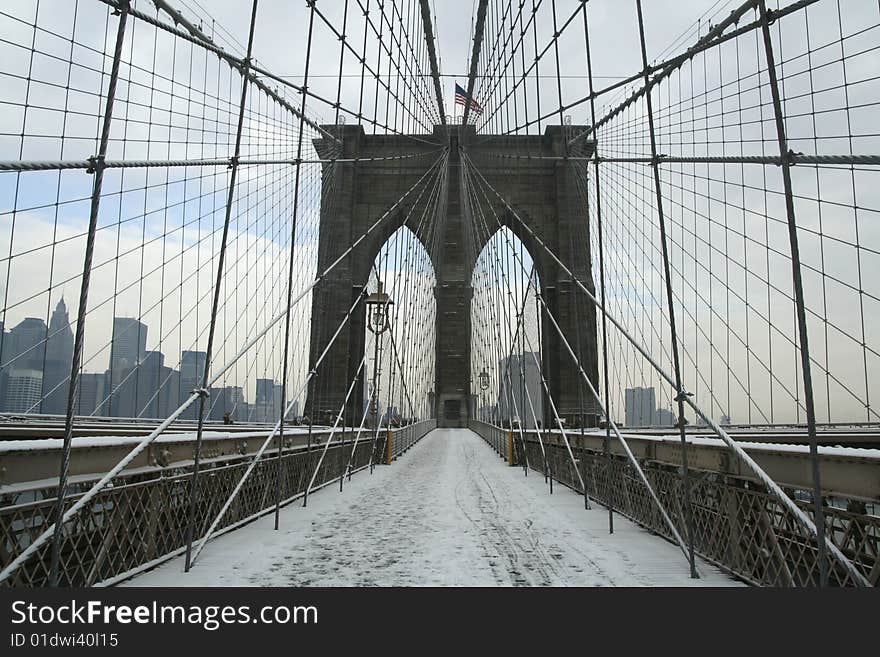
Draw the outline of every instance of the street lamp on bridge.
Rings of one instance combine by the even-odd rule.
[[[378,388],[379,349],[380,337],[390,326],[390,314],[387,308],[393,304],[388,294],[384,292],[383,282],[378,281],[377,291],[369,295],[365,301],[367,308],[367,327],[375,335],[374,344],[374,359],[371,409],[374,421],[374,428],[378,426],[378,409],[379,405]]]
[[[489,374],[484,366],[482,370],[478,375],[479,381],[479,387],[481,391],[482,419],[485,423],[485,403],[484,392],[488,389],[489,385]]]

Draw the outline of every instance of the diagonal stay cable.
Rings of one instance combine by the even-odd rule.
[[[271,431],[253,457],[247,468],[217,514],[209,527],[198,543],[192,554],[191,566],[195,561],[207,542],[212,536],[216,528],[250,476],[266,450],[279,431],[284,418],[292,410],[293,406],[308,388],[309,384],[314,378],[318,367],[329,352],[344,327],[348,322],[356,308],[364,299],[361,294],[350,307],[307,377],[297,393],[290,401]]]
[[[202,387],[198,390],[199,400],[197,435],[194,451],[193,472],[190,480],[188,517],[186,527],[186,556],[185,571],[189,570],[194,517],[199,491],[198,487],[199,479],[202,440],[208,391],[207,382],[210,376],[216,325],[223,277],[229,230],[232,214],[232,207],[235,197],[238,168],[237,160],[240,154],[248,86],[247,73],[252,53],[258,2],[253,0],[248,43],[247,55],[243,66],[241,95],[235,145],[226,201],[224,225],[220,244],[215,284],[202,380]]]
[[[368,353],[366,349],[364,354],[348,388],[338,414],[310,479],[305,492],[304,501],[312,489],[323,461],[335,434],[344,415],[346,406],[362,371],[366,362]]]
[[[508,311],[508,304],[501,303],[497,298],[493,304],[490,300],[491,323],[495,328],[495,338],[497,344],[509,344],[509,349],[505,349],[507,360],[502,377],[502,383],[503,389],[507,390],[508,404],[512,406],[516,418],[521,418],[515,396],[512,393],[512,381],[510,375],[510,364],[518,335],[520,326],[523,322],[525,305],[527,301],[527,294],[524,294],[521,306],[517,300],[516,307],[518,320],[515,328],[511,329],[511,334],[503,335],[500,326],[502,322],[509,327],[511,323]],[[472,219],[477,216],[481,219],[483,234],[489,244],[490,251],[494,252],[494,258],[489,258],[489,269],[498,281],[504,280],[508,287],[508,295],[513,295],[510,291],[510,285],[505,274],[501,259],[498,254],[499,249],[497,245],[490,242],[492,233],[489,229],[466,168],[462,167],[462,177],[464,181],[464,186],[467,190],[470,212],[475,244],[482,242],[477,223]],[[524,468],[525,473],[529,465],[523,430],[521,420],[518,428],[525,459]],[[499,306],[503,309],[503,318],[498,317],[496,313]],[[503,386],[506,379],[507,385]]]
[[[542,384],[545,390],[557,423],[561,431],[566,448],[573,467],[578,476],[581,486],[586,489],[580,470],[577,466],[564,425],[559,415],[557,406],[551,394],[545,377],[541,368],[539,366],[539,371],[541,375]],[[507,245],[514,256],[514,260],[517,261],[520,266],[522,273],[526,273],[525,266],[516,250],[511,243],[508,235],[502,231],[503,225],[488,200],[484,190],[483,197],[486,201],[486,204],[490,209],[497,225]],[[527,286],[523,298],[523,305],[534,285],[533,277],[529,276]],[[480,213],[483,218],[485,230],[488,232],[488,226],[485,222],[485,216],[481,211]],[[536,295],[547,308],[546,303],[540,294]],[[507,278],[502,269],[502,278],[507,279]],[[530,339],[526,338],[529,343],[529,347],[531,350],[531,344]],[[508,364],[508,378],[509,376],[509,362]],[[471,187],[480,188],[475,185]],[[479,204],[481,208],[483,204]]]
[[[65,512],[60,522],[65,523],[78,514],[98,493],[176,420],[200,395],[194,391],[182,404],[152,431],[85,493]],[[443,160],[442,154],[424,174],[341,254],[312,281],[293,301],[291,305],[295,306],[304,298],[332,271],[397,210],[407,197],[424,182]],[[54,531],[54,522],[0,572],[0,584],[4,581],[35,553],[51,536]],[[252,337],[224,366],[214,373],[207,386],[209,388],[216,382],[275,325],[285,317],[285,309],[268,322],[265,328],[258,334]]]
[[[357,306],[363,301],[363,295],[359,295],[350,308],[314,364],[311,371],[302,385],[298,393],[292,398],[272,430],[254,456],[247,469],[206,532],[200,540],[192,556],[192,564],[213,534],[217,526],[249,477],[271,442],[278,432],[284,419],[315,377],[319,366],[330,351],[345,325],[350,319]],[[428,186],[426,185],[409,211],[416,207]],[[439,174],[440,168],[435,172],[435,176]]]
[[[693,397],[687,397],[685,401],[697,415],[701,417],[709,428],[730,448],[768,489],[781,505],[793,515],[814,538],[817,534],[816,527],[810,519],[782,489],[732,437],[705,412],[696,402]],[[624,337],[648,362],[667,383],[674,386],[675,379],[664,369],[638,341],[634,339],[617,318],[605,309],[595,296],[518,214],[514,209],[485,178],[479,170],[474,167],[474,171],[505,207],[522,228],[541,246],[554,262],[570,276],[574,282],[596,307],[620,332]],[[861,586],[870,586],[870,582],[863,575],[830,539],[826,535],[826,548],[838,561],[852,578],[855,583]]]
[[[566,348],[574,363],[600,408],[605,415],[608,423],[623,447],[631,464],[644,484],[685,557],[688,561],[688,547],[680,535],[653,487],[630,449],[628,444],[619,431],[616,424],[608,415],[600,397],[592,382],[584,371],[575,353],[542,295],[538,295],[545,312]],[[525,265],[514,251],[521,268],[525,271]],[[565,442],[574,463],[574,458],[567,438]],[[490,189],[489,183],[483,178],[483,183]],[[501,227],[500,219],[495,215],[496,220]],[[534,282],[530,278],[529,284],[530,288]],[[489,202],[483,189],[484,197]],[[478,170],[476,173],[482,177]],[[510,206],[506,206],[512,212]],[[581,476],[578,468],[578,476]],[[584,484],[582,478],[580,484]],[[564,428],[563,437],[565,438]]]
[[[111,74],[109,82],[99,149],[96,159],[97,165],[95,169],[90,209],[89,228],[84,260],[75,337],[65,421],[64,444],[58,481],[57,498],[54,511],[55,520],[49,576],[49,586],[57,586],[60,574],[60,551],[64,526],[58,521],[63,515],[70,462],[73,429],[74,407],[79,379],[79,372],[83,349],[85,321],[96,232],[104,171],[102,164],[107,152],[116,87],[118,80],[129,7],[128,2],[124,2],[120,12]]]

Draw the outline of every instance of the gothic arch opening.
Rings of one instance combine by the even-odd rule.
[[[543,365],[543,356],[540,301],[541,280],[529,249],[510,227],[504,226],[489,237],[475,261],[472,278],[473,296],[471,307],[471,345],[472,417],[480,421],[509,426],[520,424],[525,428],[543,427],[546,398],[540,375]]]
[[[432,261],[422,242],[408,226],[404,225],[394,231],[380,247],[369,269],[366,282],[367,304],[364,330],[363,401],[366,426],[397,426],[411,421],[433,417],[435,401],[434,396],[436,321],[436,301],[434,292],[437,282]]]

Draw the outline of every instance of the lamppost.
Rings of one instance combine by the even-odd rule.
[[[379,280],[377,291],[367,297],[365,301],[367,308],[367,327],[375,335],[374,344],[373,391],[371,406],[374,422],[374,428],[378,427],[378,408],[379,404],[378,387],[379,351],[380,336],[390,327],[388,308],[393,302],[383,289],[383,283]]]
[[[487,390],[489,386],[489,375],[484,366],[482,370],[478,375],[479,381],[479,387],[481,391],[482,418],[484,422],[486,421],[485,414],[485,395],[484,397],[485,390]]]

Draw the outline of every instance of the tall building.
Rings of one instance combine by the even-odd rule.
[[[654,423],[656,406],[655,391],[653,387],[636,387],[625,389],[625,423],[626,427],[639,427],[650,426]]]
[[[9,360],[16,359],[10,366],[14,369],[27,369],[42,370],[45,349],[43,345],[47,335],[47,327],[44,321],[39,318],[28,317],[23,320],[10,331],[11,345]]]
[[[42,371],[30,369],[14,369],[8,374],[3,400],[4,411],[20,413],[33,412],[34,407],[38,408],[42,390]]]
[[[277,421],[280,413],[280,403],[276,403],[276,397],[275,393],[276,385],[273,379],[257,379],[254,406],[254,414],[253,421],[261,423],[273,423]],[[280,396],[280,386],[278,386]]]
[[[73,334],[70,326],[67,308],[63,298],[58,303],[50,319],[45,355],[45,363],[43,368],[42,393],[43,399],[41,413],[62,415],[66,413],[68,396],[70,371],[73,355]]]
[[[677,422],[677,415],[671,410],[662,408],[658,408],[655,412],[653,418],[653,426],[663,427],[676,426]]]
[[[110,395],[109,415],[115,417],[135,417],[138,412],[138,374],[136,370],[145,353],[147,330],[147,326],[133,318],[114,317],[110,359],[109,382],[110,389],[106,392]]]
[[[536,420],[543,425],[543,398],[540,374],[536,360],[540,356],[533,352],[525,352],[521,355],[517,354],[501,359],[499,372],[500,382],[500,392],[499,407],[503,420],[508,421],[519,418],[524,428],[536,428]]]
[[[137,368],[127,368],[123,370],[108,370],[107,379],[110,383],[111,388],[107,392],[110,400],[101,408],[109,408],[107,415],[112,417],[131,418],[136,416],[138,377]]]
[[[286,421],[299,416],[299,401],[295,400],[291,403],[289,397],[286,404],[282,401],[282,384],[276,384],[273,379],[257,379],[257,383],[254,409],[250,416],[251,421],[273,424],[278,421],[283,406],[290,405],[291,409],[286,415]],[[287,394],[291,394],[290,387]]]
[[[236,386],[227,386],[220,388],[211,388],[210,393],[209,401],[210,414],[205,418],[214,421],[223,421],[226,414],[229,413],[229,419],[238,422],[247,420],[247,410],[242,387]]]
[[[206,352],[200,351],[182,351],[181,358],[180,373],[179,375],[180,385],[179,403],[183,403],[189,397],[193,390],[201,386],[206,360]],[[199,404],[193,402],[184,412],[181,416],[184,419],[197,419]]]
[[[172,368],[166,367],[162,367],[160,376],[161,386],[159,390],[158,401],[158,417],[163,419],[168,417],[180,404],[179,398],[180,390],[180,373]]]
[[[161,375],[164,368],[164,355],[158,351],[147,351],[138,366],[136,377],[137,382],[135,394],[136,402],[134,410],[134,417],[151,418],[156,418],[160,416],[159,404],[160,392],[162,382]]]
[[[39,413],[41,409],[43,367],[46,345],[47,326],[42,319],[29,317],[23,320],[8,333],[3,334],[2,373],[0,380],[0,401],[3,410],[13,412],[32,412]],[[39,374],[39,388],[34,395],[33,387],[35,379],[34,372]],[[16,386],[24,386],[23,390],[16,390]]]
[[[115,317],[113,323],[113,329],[111,351],[111,369],[134,368],[144,356],[146,350],[147,326],[134,318]]]
[[[107,377],[106,373],[83,373],[80,378],[78,390],[78,399],[77,406],[75,410],[75,414],[86,416],[95,413],[99,403],[104,399]],[[103,407],[96,415],[102,415],[106,414]]]

